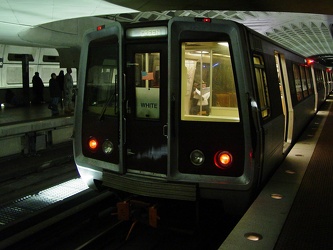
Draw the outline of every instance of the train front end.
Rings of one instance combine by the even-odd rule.
[[[231,22],[189,18],[176,18],[166,22],[125,25],[115,24],[87,35],[82,51],[79,79],[80,83],[75,126],[75,160],[82,178],[89,183],[99,183],[110,188],[144,196],[193,201],[200,198],[217,199],[232,202],[246,197],[256,182],[256,158],[257,154],[255,129],[256,125],[251,112],[255,105],[251,105],[251,78],[245,33],[241,26]]]

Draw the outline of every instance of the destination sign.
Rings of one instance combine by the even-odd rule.
[[[131,28],[126,31],[126,34],[127,38],[136,38],[155,37],[162,37],[167,35],[167,27],[165,26],[157,26],[155,27],[149,27],[135,28]]]

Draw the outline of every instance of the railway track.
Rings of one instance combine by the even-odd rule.
[[[119,197],[113,193],[106,191],[100,193],[87,189],[52,205],[44,207],[37,211],[33,211],[33,206],[36,202],[36,195],[44,192],[37,187],[45,187],[53,183],[57,180],[67,180],[70,175],[73,179],[78,177],[73,161],[66,161],[59,165],[56,165],[17,179],[1,183],[2,190],[6,190],[8,186],[14,186],[19,190],[20,184],[23,188],[21,195],[27,195],[29,190],[34,199],[31,206],[26,201],[24,206],[14,202],[14,210],[24,208],[30,210],[28,214],[11,222],[0,225],[0,249],[144,249],[216,249],[227,235],[237,221],[237,218],[224,215],[216,204],[201,203],[199,211],[196,203],[171,201],[150,201],[144,200],[140,197]],[[16,194],[4,193],[2,205],[8,202],[8,197],[20,195],[15,190]],[[197,219],[197,213],[201,214],[200,222]],[[26,200],[21,198],[17,200]]]
[[[149,225],[149,214],[146,209],[136,207],[130,211],[128,220],[122,220],[124,211],[119,211],[119,204],[125,201],[119,201],[117,196],[108,191],[98,194],[90,190],[72,198],[65,203],[34,216],[44,218],[39,220],[31,217],[18,224],[3,235],[10,235],[10,237],[3,239],[0,244],[0,249],[8,248],[13,249],[128,249],[217,249],[233,227],[238,219],[226,215],[212,216],[216,212],[211,209],[203,214],[200,222],[196,222],[190,211],[193,207],[189,203],[180,207],[171,205],[163,207],[158,211],[161,215],[158,219],[158,225]]]

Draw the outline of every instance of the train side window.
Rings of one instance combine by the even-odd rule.
[[[306,79],[306,81],[308,86],[308,90],[310,95],[313,94],[313,84],[311,74],[310,69],[309,67],[305,67]]]
[[[26,54],[21,54],[9,53],[8,56],[8,61],[20,61],[20,63],[23,59],[25,55]],[[29,62],[33,62],[34,60],[34,58],[32,54],[28,54],[28,58]]]
[[[43,55],[43,62],[53,62],[58,63],[60,62],[59,57],[60,56],[45,55]]]
[[[303,96],[306,97],[309,95],[308,92],[308,88],[306,80],[306,76],[304,67],[302,66],[300,66],[301,80],[302,82]]]
[[[317,69],[315,69],[315,76],[317,87],[317,89],[318,91],[324,88],[324,87],[323,81],[322,74],[321,70]]]
[[[255,70],[256,81],[258,90],[260,106],[261,110],[262,117],[265,118],[269,116],[270,112],[270,102],[268,92],[268,88],[266,75],[264,66],[264,62],[262,56],[256,55],[254,55],[253,58]]]
[[[236,87],[233,70],[232,59],[228,41],[221,41],[217,42],[182,42],[182,61],[181,108],[181,119],[195,121],[212,121],[239,122],[239,112],[237,100]]]
[[[303,94],[301,78],[299,69],[298,65],[294,64],[293,65],[293,73],[295,86],[296,88],[297,100],[300,101],[303,99]]]

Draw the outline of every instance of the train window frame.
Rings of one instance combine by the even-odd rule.
[[[258,94],[259,100],[259,104],[262,118],[265,119],[269,118],[271,114],[270,100],[269,95],[267,76],[266,72],[264,59],[262,55],[255,53],[252,57],[253,61],[255,78]]]
[[[240,122],[240,113],[238,103],[236,78],[232,54],[231,43],[226,39],[222,39],[217,41],[205,40],[187,40],[181,42],[181,121],[225,122]],[[227,100],[225,103],[219,102],[222,97]]]

